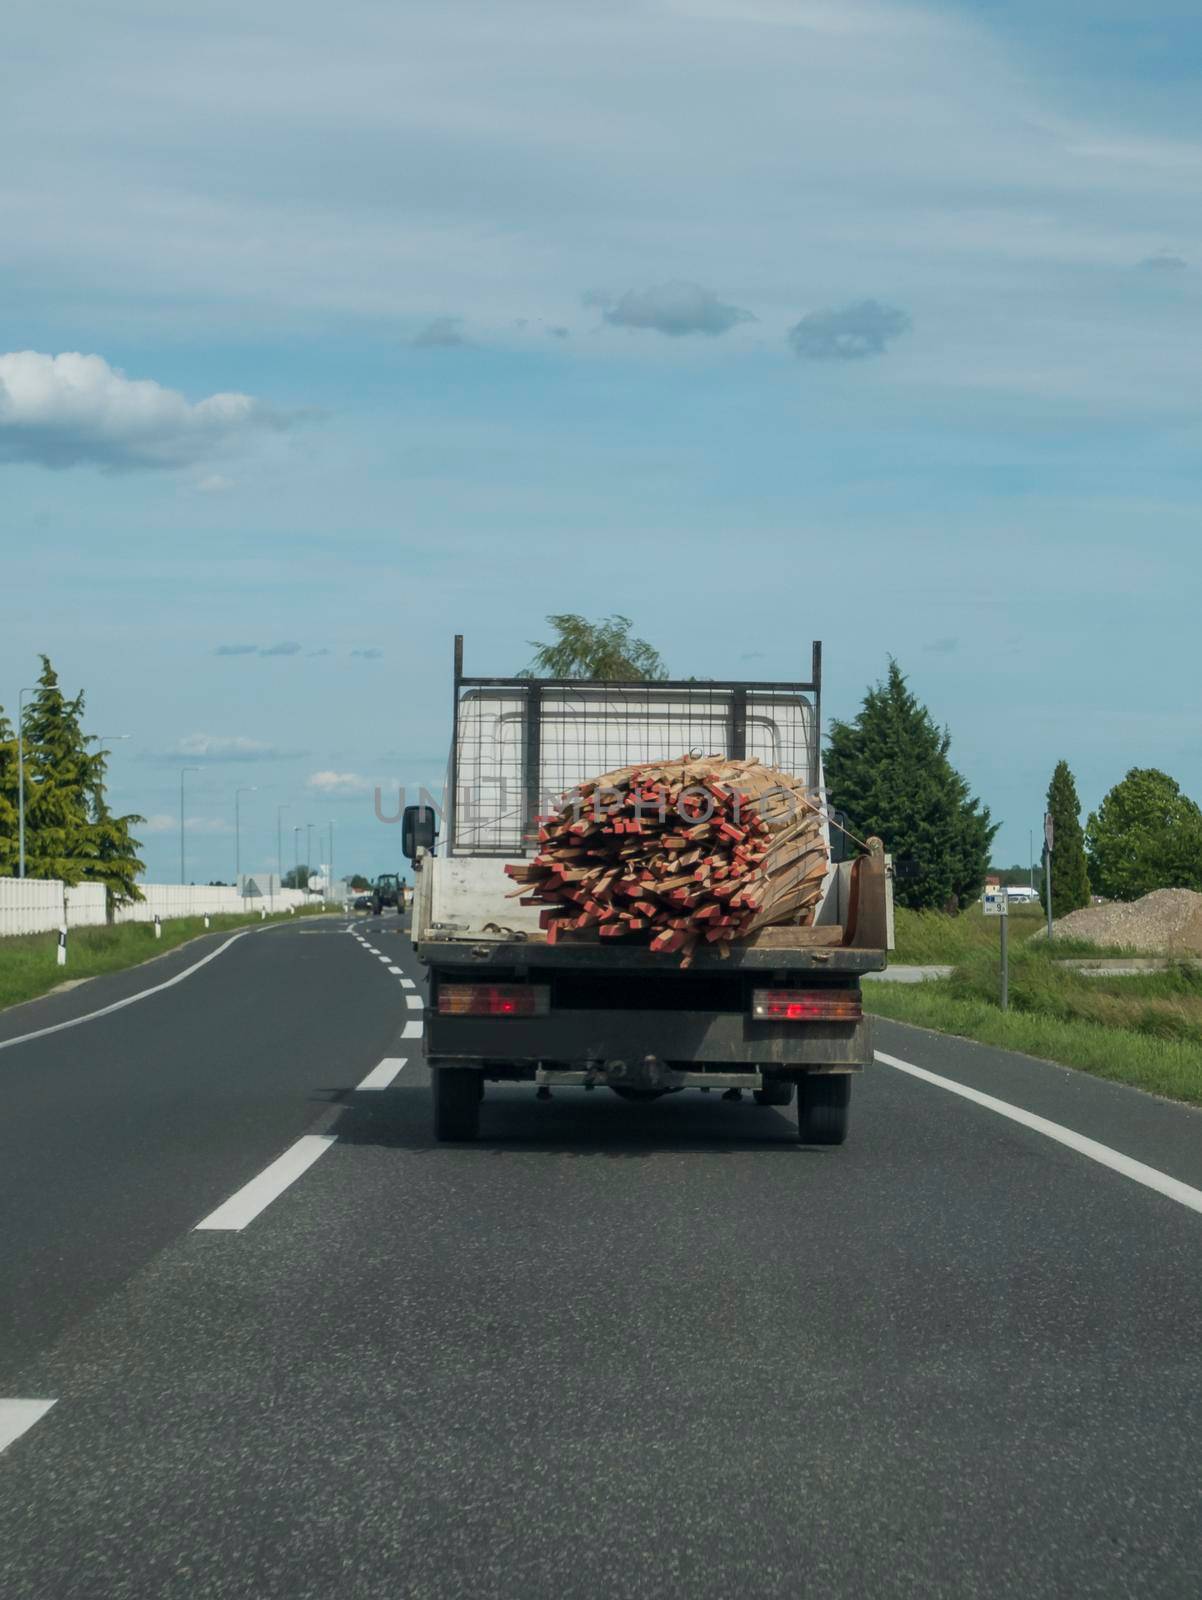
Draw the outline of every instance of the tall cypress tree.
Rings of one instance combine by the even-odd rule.
[[[19,856],[18,827],[18,768],[16,744],[14,731],[0,706],[0,877],[13,877],[17,875]]]
[[[847,814],[850,828],[862,837],[877,834],[895,859],[907,858],[915,863],[915,875],[899,878],[894,886],[898,903],[911,908],[963,908],[979,895],[988,869],[990,846],[998,828],[949,761],[950,733],[937,727],[929,712],[909,690],[897,662],[891,659],[886,680],[870,688],[854,721],[832,723],[825,767],[830,806]]]
[[[1083,831],[1080,820],[1080,804],[1073,776],[1066,762],[1062,759],[1055,767],[1047,793],[1047,811],[1053,817],[1054,831],[1052,865],[1052,911],[1055,919],[1090,904],[1091,897]]]

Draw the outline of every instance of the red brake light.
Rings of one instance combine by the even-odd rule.
[[[524,984],[498,985],[472,984],[444,984],[439,987],[437,1008],[440,1015],[459,1016],[524,1017],[547,1014],[549,1010],[549,987]]]
[[[861,996],[854,990],[832,988],[811,991],[789,990],[754,990],[752,998],[752,1014],[755,1020],[781,1021],[858,1021],[862,1015]]]

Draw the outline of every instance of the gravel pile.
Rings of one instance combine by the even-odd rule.
[[[1202,894],[1186,889],[1161,889],[1133,902],[1116,902],[1082,908],[1054,922],[1055,935],[1084,940],[1098,945],[1121,946],[1156,955],[1202,955]]]

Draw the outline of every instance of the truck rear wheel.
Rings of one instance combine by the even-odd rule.
[[[760,1090],[754,1091],[754,1098],[756,1103],[763,1106],[784,1107],[792,1103],[794,1092],[794,1082],[790,1079],[781,1077],[765,1076],[763,1086]]]
[[[435,1137],[440,1141],[462,1142],[474,1140],[478,1135],[480,1102],[482,1098],[483,1081],[479,1073],[469,1070],[433,1067],[431,1071],[433,1096]]]
[[[798,1136],[801,1143],[824,1145],[841,1145],[847,1136],[851,1087],[851,1074],[808,1074],[798,1082]]]

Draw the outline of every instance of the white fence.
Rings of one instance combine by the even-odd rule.
[[[139,884],[144,900],[118,909],[115,920],[119,922],[152,922],[157,914],[163,921],[174,917],[265,912],[269,914],[304,905],[309,897],[302,890],[280,889],[274,894],[259,896],[242,896],[235,887]]]
[[[90,884],[67,889],[61,881],[0,878],[0,936],[56,930],[66,920],[68,927],[103,925],[107,917],[104,885]]]
[[[104,924],[107,918],[104,885],[90,884],[69,888],[57,880],[0,878],[0,936],[56,931],[64,920],[69,928]],[[309,897],[301,890],[282,889],[257,897],[243,897],[236,888],[141,884],[145,900],[117,910],[116,922],[152,922],[156,914],[164,921],[175,917],[240,913],[279,912],[304,905]]]

